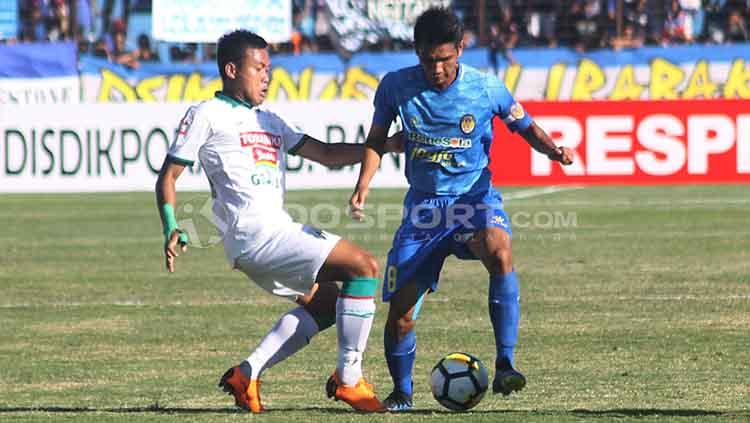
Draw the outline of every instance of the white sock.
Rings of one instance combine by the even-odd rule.
[[[355,385],[362,376],[362,361],[364,352],[373,322],[375,311],[375,305],[373,296],[356,296],[346,295],[346,287],[341,293],[336,304],[336,320],[338,339],[338,355],[337,370],[341,383],[345,385]]]
[[[252,367],[251,379],[259,379],[263,371],[294,354],[308,344],[311,338],[318,333],[318,326],[310,313],[300,306],[283,315],[246,360]]]

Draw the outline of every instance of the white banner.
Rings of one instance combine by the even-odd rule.
[[[0,109],[0,193],[130,191],[151,191],[180,119],[189,105],[168,103],[142,103],[138,104],[81,104],[58,107],[48,105],[30,106],[5,106]],[[290,122],[299,126],[308,134],[325,142],[364,142],[370,126],[372,108],[368,103],[355,101],[317,102],[274,103],[272,108]],[[333,170],[291,155],[288,160],[287,189],[314,188],[353,188],[359,173],[359,165]],[[373,187],[405,187],[406,183],[403,174],[403,156],[384,155],[380,172],[374,178]],[[208,183],[200,168],[185,170],[178,181],[178,190],[208,190]]]
[[[77,75],[71,76],[35,78],[0,78],[0,105],[19,104],[24,105],[47,104],[68,104],[79,103],[81,95],[80,88],[80,82]]]
[[[237,29],[246,29],[258,33],[270,43],[286,42],[290,39],[292,28],[292,11],[291,0],[223,0],[219,1],[195,0],[153,0],[152,17],[152,33],[154,39],[173,42],[214,42],[225,33]]]

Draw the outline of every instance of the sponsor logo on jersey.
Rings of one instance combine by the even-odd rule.
[[[460,128],[463,133],[468,135],[475,129],[476,125],[476,121],[473,115],[469,114],[465,114],[460,121]]]
[[[437,163],[443,166],[453,166],[460,167],[463,165],[455,160],[455,153],[448,151],[431,151],[421,148],[414,148],[411,153],[410,158],[412,160],[418,160]]]
[[[464,149],[472,147],[472,139],[468,138],[448,137],[432,137],[421,134],[420,133],[411,131],[412,132],[408,132],[408,139],[417,143],[437,146],[441,147],[462,148]]]
[[[491,222],[492,224],[499,225],[503,227],[507,227],[507,224],[503,216],[497,215],[492,217]]]
[[[510,110],[510,114],[515,120],[519,120],[524,118],[525,114],[525,112],[522,106],[517,102],[516,102],[511,106]]]
[[[278,150],[264,146],[255,146],[251,148],[254,161],[257,166],[264,166],[278,167]]]
[[[239,136],[241,147],[267,146],[273,147],[278,149],[281,145],[281,136],[269,132],[251,131],[240,132]]]

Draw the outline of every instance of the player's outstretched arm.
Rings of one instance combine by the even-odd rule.
[[[558,161],[564,165],[569,165],[573,163],[573,151],[565,147],[557,147],[546,132],[533,121],[528,128],[520,132],[520,134],[529,145],[537,151],[545,155],[551,160]]]
[[[178,228],[174,214],[174,210],[176,202],[176,192],[175,185],[177,179],[183,171],[185,167],[184,165],[171,161],[168,156],[165,160],[159,174],[155,188],[156,200],[162,223],[165,240],[164,249],[167,271],[171,273],[175,271],[174,262],[175,258],[179,256],[179,252],[187,252],[187,235]]]
[[[365,146],[359,177],[353,193],[350,199],[349,206],[352,218],[361,221],[364,217],[364,205],[369,192],[369,185],[375,173],[380,166],[381,158],[385,151],[387,139],[387,128],[374,123],[371,127]],[[402,134],[399,133],[392,137],[396,141],[391,144],[398,146],[398,151],[403,151],[403,141]]]
[[[331,168],[333,168],[360,163],[363,159],[365,149],[365,145],[361,144],[347,143],[325,143],[309,136],[305,135],[302,141],[302,145],[295,153],[302,157],[319,163]],[[400,132],[387,139],[385,143],[384,148],[386,152],[394,152],[399,153],[403,151],[403,142]]]

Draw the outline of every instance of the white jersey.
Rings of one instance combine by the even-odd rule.
[[[293,129],[279,116],[271,112],[231,98],[217,91],[215,98],[190,107],[180,123],[178,134],[168,153],[173,161],[190,166],[198,159],[208,178],[214,199],[213,210],[216,226],[223,235],[225,252],[232,266],[236,258],[250,250],[258,240],[263,238],[260,234],[274,225],[290,223],[292,219],[283,208],[285,188],[285,154],[299,148],[304,134]]]

